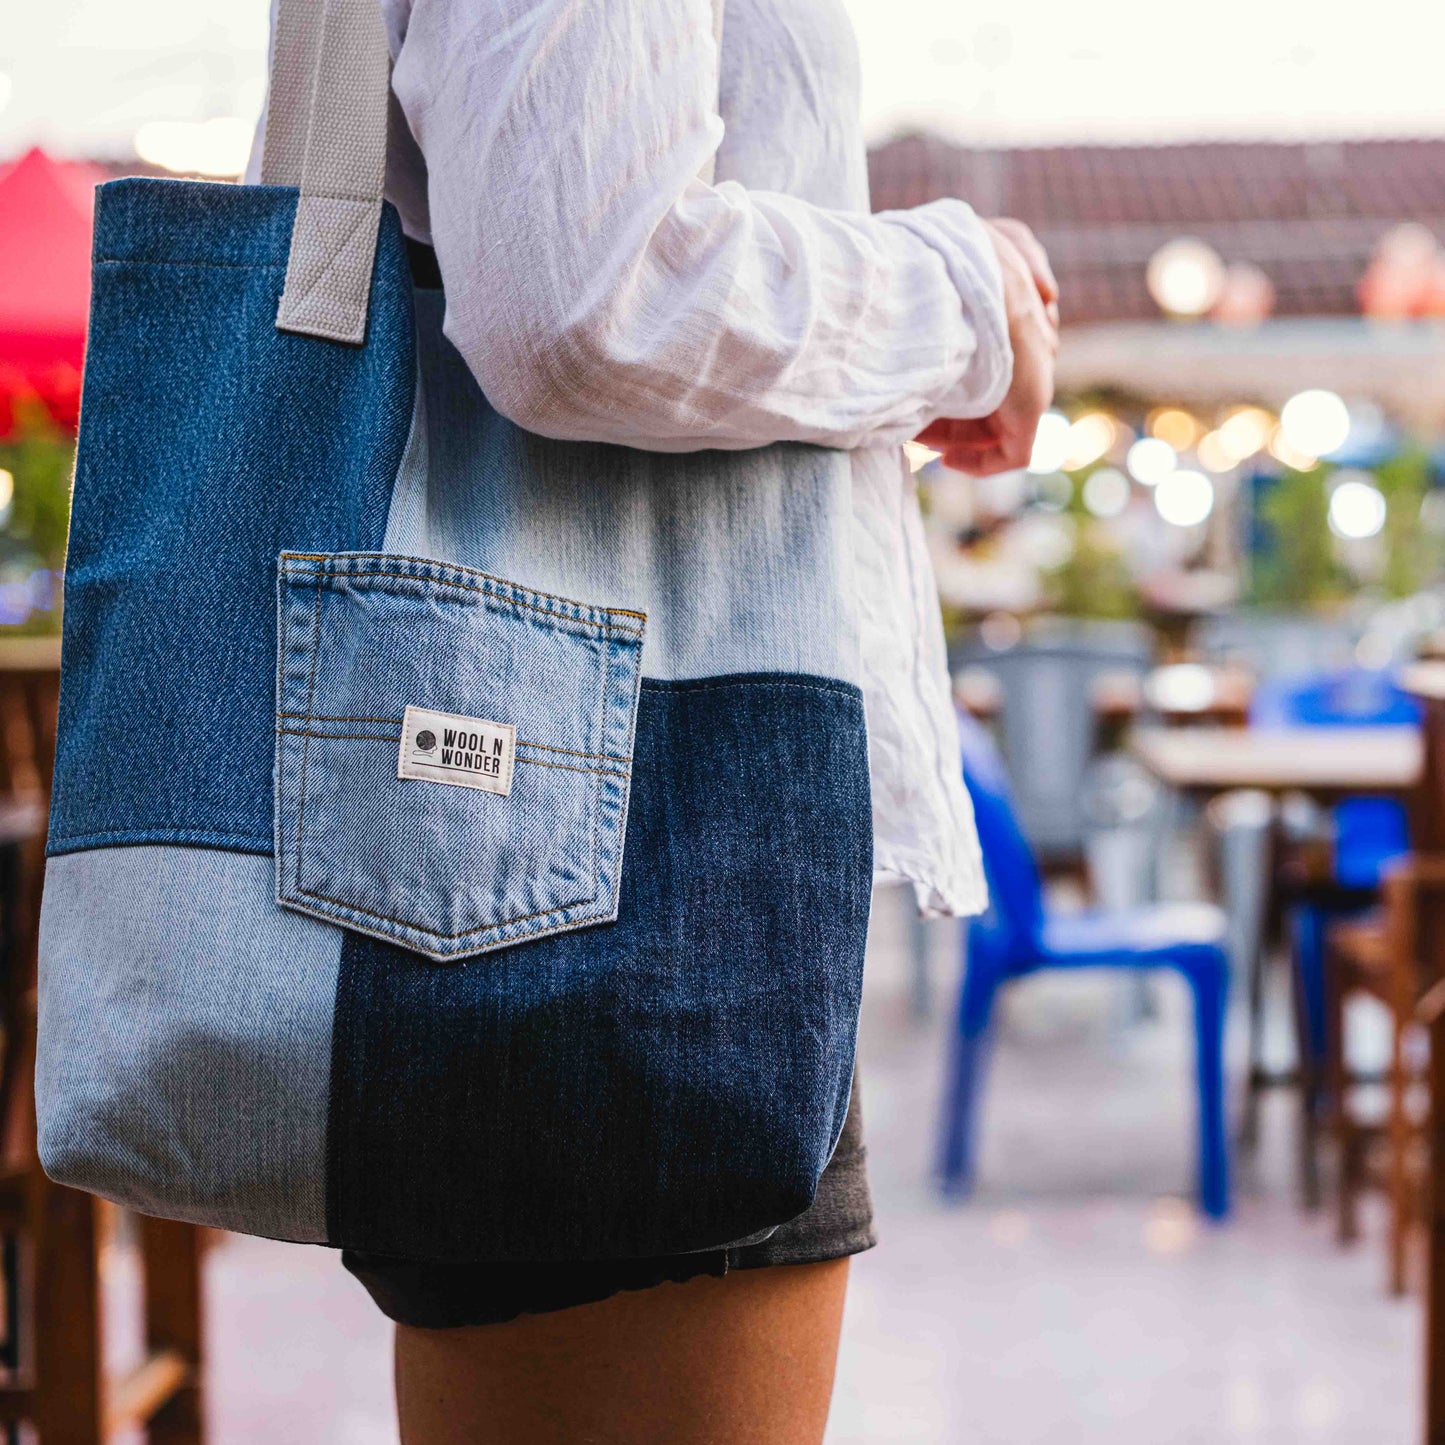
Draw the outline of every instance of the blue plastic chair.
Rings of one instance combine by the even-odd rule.
[[[1195,1003],[1200,1207],[1207,1216],[1221,1220],[1229,1211],[1229,1174],[1224,1099],[1223,1040],[1228,974],[1223,914],[1209,905],[1151,905],[1114,913],[1051,914],[1045,910],[1038,866],[1016,818],[1002,762],[988,734],[971,718],[961,717],[960,726],[965,780],[972,797],[991,895],[991,912],[968,927],[956,1033],[953,1038],[943,1128],[941,1175],[947,1192],[966,1195],[974,1184],[978,1118],[994,1000],[1002,984],[1043,969],[1104,967],[1136,970],[1173,969],[1191,986]]]
[[[1409,850],[1406,812],[1400,802],[1369,797],[1343,800],[1332,808],[1335,898],[1324,902],[1301,897],[1291,910],[1290,931],[1307,1044],[1317,1066],[1322,1064],[1327,1048],[1327,1014],[1324,969],[1325,936],[1330,920],[1373,903],[1385,864]],[[1387,672],[1357,666],[1305,676],[1268,679],[1259,686],[1251,706],[1251,727],[1350,727],[1419,724],[1419,704],[1397,686]]]

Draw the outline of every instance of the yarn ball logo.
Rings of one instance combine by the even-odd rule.
[[[433,731],[425,729],[418,733],[415,739],[416,751],[429,753],[435,751],[437,744],[437,738]]]

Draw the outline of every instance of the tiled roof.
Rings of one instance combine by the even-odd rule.
[[[983,150],[958,147],[936,137],[912,134],[874,149],[869,160],[874,209],[902,208],[947,195],[963,196],[984,214],[1014,215],[1030,223],[1048,248],[1060,277],[1067,321],[1139,320],[1159,315],[1143,281],[1147,261],[1160,244],[1183,233],[1207,240],[1226,261],[1259,265],[1274,284],[1278,315],[1337,315],[1357,312],[1356,286],[1381,235],[1404,221],[1420,222],[1445,239],[1445,140],[1424,139],[1281,143],[1221,142],[1159,146],[1090,146]]]

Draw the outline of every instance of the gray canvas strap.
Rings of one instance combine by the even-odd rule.
[[[279,0],[273,52],[262,175],[264,183],[299,186],[300,194],[291,240],[284,288],[276,320],[277,329],[358,344],[364,337],[385,177],[389,52],[378,0]]]
[[[379,0],[277,0],[261,178],[264,184],[298,186],[300,193],[276,325],[281,330],[350,343],[363,341],[385,179],[390,58]],[[714,32],[720,46],[725,0],[712,0]],[[714,168],[710,158],[701,175],[710,184]]]

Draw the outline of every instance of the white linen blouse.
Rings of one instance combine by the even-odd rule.
[[[495,408],[526,429],[553,438],[614,443],[658,452],[751,448],[792,440],[851,451],[855,560],[878,876],[911,880],[925,913],[975,913],[986,901],[981,864],[959,758],[937,597],[913,483],[900,447],[934,418],[986,416],[1006,394],[1012,367],[997,259],[978,217],[959,199],[869,215],[856,42],[842,0],[728,0],[718,55],[709,0],[381,0],[394,60],[393,91],[404,121],[393,123],[387,186],[407,234],[435,246],[445,285],[446,331]]]

